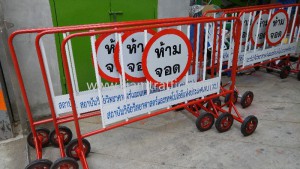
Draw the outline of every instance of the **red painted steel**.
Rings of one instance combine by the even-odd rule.
[[[208,14],[210,14],[222,12],[221,18],[222,17],[224,17],[229,14],[236,13],[239,15],[236,17],[240,18],[244,13],[256,12],[273,9],[281,9],[290,7],[300,7],[300,6],[299,2],[298,4],[288,4],[284,5],[280,4],[270,4],[266,5],[252,6],[241,8],[232,8],[226,9],[212,10],[208,11],[203,14],[204,16],[208,16]],[[268,67],[270,69],[281,70],[276,67],[271,67],[265,66],[269,63],[277,61],[275,60],[289,59],[289,55],[285,56],[281,56],[279,59],[277,58],[269,60],[253,65],[242,67],[243,66],[238,66],[238,70],[237,71],[239,72],[247,70],[252,69],[258,66],[264,67]],[[289,72],[297,73],[300,71],[299,67],[300,63],[300,58],[297,63],[297,65],[295,69],[291,69],[291,71]],[[224,72],[229,71],[231,70],[229,69],[223,69]],[[292,33],[292,36],[294,36],[295,30],[295,28]],[[296,16],[297,20],[299,19],[299,15]],[[298,8],[298,14],[300,9]],[[228,63],[224,63],[225,66]],[[295,22],[295,26],[297,25]]]
[[[297,4],[291,4],[275,6],[269,6],[263,7],[259,9],[246,9],[241,11],[238,16],[239,18],[245,13],[255,12],[255,11],[259,10],[259,11],[275,9],[282,9],[290,7],[298,7],[298,12],[299,14],[300,8],[300,4],[299,3]],[[278,60],[282,60],[286,59],[289,61],[290,54],[284,56],[282,56],[278,58],[272,59],[259,63],[256,64],[251,66],[247,66],[243,68],[239,68],[238,71],[241,71],[250,69],[258,66],[265,67],[270,69],[279,70],[278,67],[267,66],[268,63],[276,62]],[[297,68],[290,70],[292,71],[290,72],[297,73],[300,71],[299,68],[300,60],[300,56],[296,67]],[[295,29],[294,29],[291,35],[291,37],[294,37],[295,31]],[[296,20],[300,17],[299,16],[297,13]],[[295,24],[295,28],[297,26],[296,22]],[[287,64],[291,64],[290,62]],[[289,31],[289,29],[286,30]]]
[[[8,43],[14,67],[20,87],[21,93],[24,103],[29,123],[34,139],[36,149],[37,159],[41,159],[42,155],[41,142],[37,139],[37,134],[34,126],[54,121],[55,132],[58,133],[57,120],[56,115],[54,111],[53,104],[50,106],[52,118],[46,120],[42,120],[35,122],[33,118],[23,79],[19,65],[16,53],[14,48],[13,41],[16,36],[21,34],[38,33],[48,30],[60,30],[56,33],[62,32],[77,31],[89,30],[90,28],[97,29],[104,28],[121,27],[126,26],[143,25],[145,21],[132,21],[128,22],[106,23],[96,24],[82,25],[70,26],[50,28],[41,28],[35,29],[19,30],[14,32],[9,36]],[[152,24],[166,22],[172,22],[178,20],[189,20],[192,18],[176,18],[160,19],[148,20],[148,24]],[[49,103],[52,103],[52,98],[50,94],[50,89],[49,89],[47,77],[43,75],[43,78]],[[68,114],[67,116],[63,116],[59,119],[69,118]],[[37,51],[41,51],[39,44],[37,46]],[[63,147],[60,140],[59,138],[59,145]],[[41,62],[43,58],[39,57],[39,62]],[[61,151],[61,155],[64,156],[64,151]],[[44,66],[42,62],[41,66],[41,70]],[[45,72],[44,68],[41,72]],[[66,122],[70,122],[67,119]]]
[[[103,132],[132,123],[141,120],[161,114],[183,107],[189,106],[194,104],[198,104],[216,117],[218,117],[217,111],[226,112],[231,112],[232,108],[235,110],[236,116],[232,116],[239,122],[244,122],[233,103],[229,104],[229,111],[224,110],[222,107],[215,106],[211,99],[234,92],[235,77],[237,68],[238,45],[235,46],[232,68],[231,85],[229,90],[206,97],[206,98],[188,102],[188,103],[176,106],[171,108],[158,111],[152,113],[130,119],[126,121],[84,134],[82,134],[80,129],[79,120],[85,118],[92,117],[100,114],[100,112],[90,112],[79,117],[76,109],[73,91],[67,59],[65,47],[66,43],[72,38],[84,36],[91,36],[99,34],[106,34],[110,33],[149,29],[153,28],[166,27],[189,24],[196,24],[201,23],[201,28],[204,23],[212,22],[216,24],[223,21],[234,20],[236,22],[234,31],[236,35],[234,38],[235,42],[239,41],[241,30],[241,21],[235,17],[228,17],[226,18],[219,18],[215,19],[211,18],[183,18],[167,19],[143,21],[129,22],[106,24],[99,24],[79,26],[70,27],[33,29],[34,30],[20,31],[15,33],[10,36],[9,41],[10,48],[14,65],[17,75],[26,109],[27,115],[29,119],[31,128],[34,136],[37,155],[39,160],[42,156],[41,145],[36,137],[35,126],[52,121],[55,127],[57,133],[59,133],[58,128],[58,124],[73,121],[75,125],[76,133],[78,140],[78,148],[77,152],[80,160],[84,168],[89,168],[83,151],[83,146],[82,139]],[[36,37],[35,43],[41,70],[51,112],[52,118],[40,121],[34,122],[30,108],[21,73],[13,45],[13,39],[17,34],[28,33],[35,33],[39,33]],[[56,33],[61,33],[79,31],[101,29],[104,28],[116,28],[112,29],[89,32],[84,32],[72,34],[66,37],[63,42],[61,48],[63,64],[72,108],[72,115],[67,115],[60,117],[56,117],[51,95],[45,67],[42,56],[41,50],[39,44],[40,40],[44,35]],[[62,139],[58,139],[62,158],[65,156],[62,141]],[[203,104],[209,101],[212,105],[213,111],[204,108]],[[199,116],[194,111],[193,116]],[[130,26],[134,26],[136,27],[124,28],[121,27],[128,27]],[[212,71],[214,71],[214,63],[212,66]],[[214,36],[214,43],[216,39],[216,34]],[[233,100],[233,94],[231,94],[231,100]],[[216,26],[214,31],[216,32]],[[213,64],[215,60],[213,59]]]
[[[198,100],[187,103],[181,106],[176,106],[172,108],[168,109],[161,110],[156,112],[131,119],[127,121],[118,123],[114,125],[101,129],[82,135],[80,129],[80,127],[77,116],[78,116],[75,104],[75,99],[73,93],[73,87],[71,83],[71,78],[68,65],[66,52],[65,47],[68,41],[72,38],[86,36],[92,36],[100,34],[109,34],[111,33],[131,31],[149,29],[163,27],[168,27],[187,24],[205,23],[210,22],[215,22],[213,23],[230,20],[236,19],[236,26],[240,28],[242,23],[236,18],[232,17],[227,18],[215,19],[195,19],[190,21],[171,23],[159,24],[155,25],[143,26],[132,28],[123,28],[112,30],[107,30],[88,32],[78,33],[70,35],[65,38],[62,43],[61,49],[64,69],[66,77],[67,86],[70,96],[71,103],[72,107],[72,111],[78,140],[78,146],[81,151],[81,155],[83,153],[83,149],[82,138],[90,136],[106,131],[119,127],[147,118],[168,112],[175,109],[179,107],[187,106],[199,102]],[[237,65],[238,46],[236,46],[234,50],[233,64],[232,67],[233,70],[231,78],[232,84],[235,84],[235,72]],[[84,168],[88,168],[85,157],[80,155],[80,159]],[[234,37],[236,41],[240,38],[240,29],[236,29],[235,32],[238,35]],[[36,37],[36,45],[38,45],[40,34]],[[234,85],[232,85],[229,92],[234,92]],[[46,31],[43,33],[51,33],[54,31]],[[235,105],[231,104],[229,107],[231,113],[231,107]],[[214,94],[211,98],[217,97]]]

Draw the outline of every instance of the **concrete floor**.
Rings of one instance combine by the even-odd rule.
[[[283,80],[279,78],[278,74],[267,74],[264,70],[253,73],[251,76],[239,76],[237,85],[241,93],[251,89],[255,95],[253,103],[249,108],[242,109],[239,105],[241,112],[244,116],[252,114],[256,115],[260,121],[257,129],[253,135],[247,137],[243,137],[240,131],[240,123],[235,121],[230,131],[223,133],[218,133],[214,126],[210,131],[203,132],[199,132],[195,125],[195,117],[185,111],[173,112],[151,118],[95,136],[88,138],[92,147],[91,152],[87,158],[90,168],[95,169],[103,168],[105,169],[126,168],[130,169],[137,168],[179,169],[181,168],[226,169],[230,168],[257,169],[300,169],[300,82],[293,76]],[[15,145],[17,146],[4,146],[0,145],[0,158],[5,159],[9,158],[16,159],[21,151],[26,150],[24,139],[19,139],[22,141],[6,143]],[[100,127],[100,118],[94,117],[95,118],[82,121],[81,124],[83,132],[90,131]],[[47,147],[44,152],[44,157],[54,161],[59,157],[59,152],[57,148]],[[9,162],[9,160],[1,160],[0,166],[6,168],[17,168],[12,166],[14,160]],[[34,150],[29,147],[30,158],[34,159]],[[72,123],[68,123],[68,127],[74,128]],[[25,158],[23,164],[28,164]],[[20,169],[22,163],[20,157]]]

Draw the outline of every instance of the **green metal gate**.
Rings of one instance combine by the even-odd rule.
[[[118,21],[140,20],[147,19],[153,19],[157,18],[157,0],[88,0],[84,1],[80,0],[50,0],[51,9],[52,13],[53,25],[56,26],[63,26],[85,24],[100,23]],[[95,76],[91,58],[91,47],[89,44],[90,39],[86,37],[72,40],[72,45],[74,56],[74,60],[76,67],[76,69],[79,91],[88,90],[87,83],[95,83]],[[65,81],[65,77],[63,72],[63,68],[60,51],[60,47],[62,40],[62,35],[60,34],[55,36],[58,55],[58,59],[63,93],[67,93],[67,90]]]

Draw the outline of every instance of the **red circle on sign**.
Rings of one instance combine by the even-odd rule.
[[[245,13],[245,15],[249,14],[250,16],[249,12],[247,13],[244,12],[243,15],[242,14],[239,18],[242,22],[242,20],[243,17],[242,17]],[[248,40],[246,38],[244,43],[243,41],[242,44],[243,45],[245,45]],[[245,32],[243,30],[241,25],[241,33]],[[235,33],[233,33],[233,40],[235,36]],[[248,25],[249,28],[250,24],[249,26],[250,22]],[[242,40],[242,35],[241,38]],[[244,18],[245,20],[245,17]],[[249,18],[249,17],[248,16],[248,18]],[[248,29],[248,28],[247,27],[247,29]],[[250,29],[250,31],[251,31],[251,30]],[[248,36],[248,38],[249,38],[249,37]]]
[[[268,33],[271,22],[269,22],[266,29],[266,39],[269,45],[274,46],[280,43],[284,37],[287,31],[288,27],[288,16],[287,12],[283,9],[280,9],[274,13],[270,19],[270,21],[272,21],[275,16],[279,13],[281,12],[286,16],[286,20],[287,22],[286,27],[284,33],[280,39],[276,42],[272,43],[274,42],[271,42],[268,36]]]
[[[256,22],[259,18],[259,13],[255,18],[253,22],[252,23],[249,35],[250,35],[251,44],[252,42],[253,44],[254,45],[255,45],[255,41],[252,36],[253,31],[254,27],[254,26]],[[263,11],[261,15],[262,16],[263,14],[267,14],[270,12],[266,11]],[[259,44],[256,44],[257,47],[259,47],[263,46],[263,43]],[[266,31],[267,33],[267,28]]]
[[[149,40],[143,54],[142,61],[142,68],[145,75],[147,79],[148,80],[158,87],[164,85],[168,86],[169,87],[173,84],[177,83],[184,77],[188,70],[192,60],[192,48],[189,40],[184,33],[178,30],[174,29],[166,29],[157,33]],[[168,34],[173,34],[178,36],[183,39],[187,47],[188,53],[188,58],[187,63],[183,71],[179,77],[170,82],[166,83],[162,83],[155,80],[150,74],[147,68],[147,60],[149,51],[155,41],[161,37]]]
[[[107,74],[102,70],[98,64],[97,64],[100,76],[104,78],[104,79],[109,81],[112,82],[118,82],[120,81],[119,78],[112,77]],[[98,48],[100,45],[104,40],[106,38],[112,34],[107,34],[105,35],[100,35],[100,37],[96,40],[95,45],[96,49],[96,53],[98,53]],[[93,63],[93,59],[92,57],[92,61]]]
[[[116,46],[115,50],[116,52],[114,54],[114,59],[117,70],[120,74],[122,74],[122,70],[120,62],[119,53],[119,43],[117,43]],[[125,78],[133,82],[142,82],[146,80],[146,77],[139,77],[141,78],[134,77],[130,75],[125,72]],[[130,36],[135,33],[141,32],[145,32],[141,30],[141,31],[128,32],[123,34],[122,37],[122,43]],[[146,31],[150,34],[153,35],[156,33],[154,30],[150,29]]]

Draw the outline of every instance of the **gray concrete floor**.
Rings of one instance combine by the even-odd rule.
[[[247,137],[243,137],[240,131],[240,123],[235,121],[230,131],[223,133],[218,133],[214,126],[210,131],[203,132],[199,132],[195,125],[195,117],[185,111],[173,112],[151,118],[101,134],[88,138],[91,144],[92,148],[91,152],[87,158],[90,168],[95,169],[102,168],[106,169],[123,168],[148,168],[171,169],[187,168],[220,169],[236,168],[251,169],[296,169],[300,167],[300,82],[293,76],[281,80],[277,74],[267,74],[264,70],[253,73],[251,76],[246,75],[238,77],[237,85],[241,93],[251,89],[255,95],[253,103],[249,108],[243,109],[238,105],[239,109],[244,116],[252,114],[256,115],[260,121],[257,129],[253,135]],[[6,157],[3,159],[17,159],[20,151],[26,150],[24,139],[19,139],[22,141],[7,143],[14,145],[6,146],[0,145],[0,157]],[[95,117],[91,119],[81,121],[82,132],[94,130],[100,127],[100,118]],[[59,149],[47,146],[44,150],[44,157],[54,161],[59,157]],[[1,160],[0,166],[6,168],[14,168],[11,163]],[[34,150],[29,147],[30,158],[34,159]],[[69,122],[68,126],[74,129],[73,124]],[[23,164],[27,164],[26,159]]]

